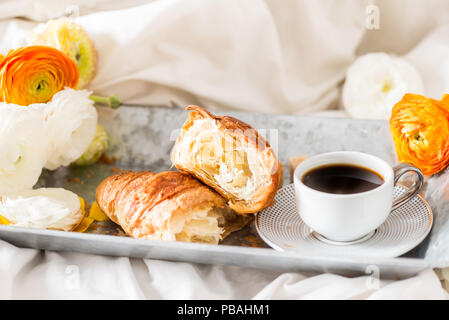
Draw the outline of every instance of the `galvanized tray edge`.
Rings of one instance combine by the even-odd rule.
[[[172,261],[186,261],[194,263],[244,266],[245,267],[295,272],[325,272],[336,273],[348,276],[367,275],[375,268],[381,277],[387,279],[400,279],[415,275],[421,271],[430,268],[440,268],[448,265],[449,261],[432,262],[422,259],[401,257],[397,258],[375,259],[366,258],[360,259],[310,256],[278,251],[266,248],[253,248],[223,245],[215,245],[194,243],[154,241],[108,235],[80,233],[6,226],[0,226],[0,237],[16,246],[65,252],[69,251],[110,256],[126,256],[134,258],[157,259]],[[66,243],[70,243],[69,250]]]

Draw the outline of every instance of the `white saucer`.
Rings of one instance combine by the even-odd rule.
[[[418,245],[427,235],[431,230],[433,219],[430,207],[424,199],[418,195],[401,207],[391,212],[386,221],[373,232],[359,240],[350,243],[334,242],[323,237],[310,229],[301,219],[296,209],[294,185],[290,184],[279,190],[275,198],[276,204],[258,213],[256,217],[256,228],[261,238],[273,248],[279,251],[297,252],[303,255],[335,256],[342,257],[378,258],[397,257],[409,251]],[[396,185],[394,192],[395,198],[402,194],[405,189]]]

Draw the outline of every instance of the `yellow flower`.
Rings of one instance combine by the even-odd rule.
[[[76,88],[79,89],[86,87],[94,76],[96,71],[97,53],[93,43],[86,32],[78,25],[68,18],[59,18],[61,19],[51,20],[45,24],[42,24],[35,28],[34,33],[34,37],[31,42],[33,45],[46,45],[57,49],[63,52],[74,61],[75,61],[79,71],[80,78]]]

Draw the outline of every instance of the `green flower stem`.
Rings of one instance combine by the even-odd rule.
[[[92,100],[96,103],[105,104],[109,105],[110,108],[115,109],[116,109],[122,104],[120,100],[116,95],[112,95],[108,97],[99,96],[93,95],[91,95],[90,98]]]

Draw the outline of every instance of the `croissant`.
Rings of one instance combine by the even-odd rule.
[[[246,123],[229,116],[215,116],[199,106],[188,106],[186,110],[192,110],[180,133],[172,150],[171,157],[172,162],[179,171],[191,174],[214,189],[228,200],[230,207],[240,214],[255,213],[272,204],[273,200],[282,178],[282,167],[276,155],[268,143],[259,133]]]
[[[107,178],[96,188],[96,200],[101,210],[108,215],[110,219],[122,227],[130,237],[157,240],[199,242],[216,244],[231,232],[240,229],[248,223],[249,219],[238,215],[226,205],[226,200],[218,194],[191,176],[177,172],[170,171],[155,173],[149,171],[141,172],[124,171]]]

